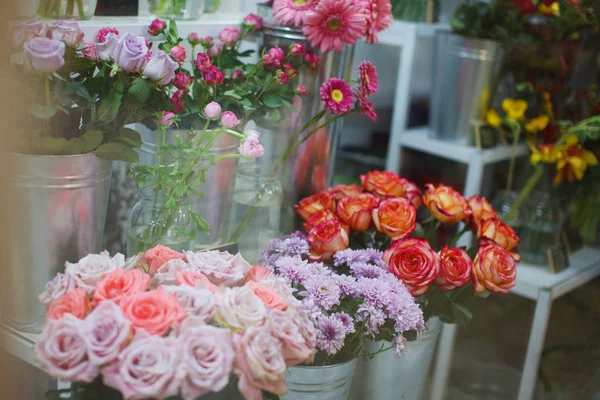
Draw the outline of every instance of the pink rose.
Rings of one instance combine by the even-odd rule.
[[[291,45],[291,54],[295,55],[296,56],[300,56],[304,54],[305,50],[305,49],[304,45],[298,43]]]
[[[290,313],[277,310],[271,310],[268,315],[267,320],[267,324],[273,336],[280,340],[283,347],[282,354],[285,360],[286,366],[289,367],[305,362],[312,362],[316,351],[313,345],[305,339],[299,327],[299,322],[294,319]],[[313,323],[308,321],[311,325]]]
[[[204,109],[205,116],[209,119],[214,120],[218,119],[221,113],[221,106],[217,103],[213,101],[213,102],[209,103]]]
[[[84,288],[89,294],[93,291],[98,282],[107,274],[115,270],[124,266],[125,258],[122,254],[118,253],[111,258],[107,250],[99,254],[90,254],[81,259],[78,263],[71,263],[67,262],[65,265],[65,273],[70,276],[76,281],[78,286]]]
[[[216,295],[217,314],[215,315],[215,319],[220,325],[228,327],[235,330],[240,329],[244,329],[250,326],[261,326],[264,322],[266,315],[266,307],[258,296],[248,287],[237,287],[233,288],[225,288]]]
[[[144,64],[148,50],[144,37],[134,35],[130,33],[126,33],[120,37],[118,42],[114,50],[114,60],[117,65],[127,72],[137,72]]]
[[[251,27],[255,30],[261,29],[264,25],[264,19],[261,17],[257,15],[253,14],[249,14],[243,19],[243,24]]]
[[[148,271],[148,263],[144,256],[144,253],[139,253],[126,259],[123,269],[126,270],[139,269],[143,271]]]
[[[441,266],[440,273],[436,278],[435,282],[442,291],[449,291],[467,284],[472,280],[473,263],[470,257],[464,249],[458,248],[449,248],[446,246],[439,252],[441,260]]]
[[[208,55],[213,56],[211,57],[216,57],[220,55],[222,49],[220,44],[213,44],[207,51]]]
[[[145,64],[143,68],[143,73],[157,84],[163,86],[169,84],[175,77],[175,72],[179,65],[169,57],[166,53],[161,50],[155,50],[152,54],[149,60]]]
[[[48,321],[40,337],[39,341],[34,348],[36,358],[40,363],[42,371],[43,370],[53,377],[68,382],[92,382],[96,377],[98,373],[97,369],[90,361],[84,340],[81,335],[82,326],[83,322],[72,315],[66,315],[59,320],[52,320]]]
[[[211,59],[209,55],[205,53],[198,53],[194,62],[195,67],[201,71],[202,71],[212,65]]]
[[[308,93],[307,91],[307,87],[304,85],[298,85],[297,92],[301,97],[306,97]]]
[[[175,296],[169,295],[161,288],[148,292],[139,292],[124,298],[120,301],[120,306],[124,315],[131,321],[133,329],[143,329],[150,334],[162,336],[170,329],[173,323],[179,322],[185,318],[186,314],[184,309],[179,305]]]
[[[180,90],[177,90],[172,96],[169,100],[169,102],[173,105],[172,110],[175,113],[180,113],[183,111],[184,107],[184,101],[182,97],[185,93]]]
[[[11,27],[13,32],[12,43],[15,48],[19,48],[23,46],[24,43],[36,37],[42,37],[46,35],[47,28],[45,24],[42,23],[35,19],[31,19],[13,23]]]
[[[151,22],[147,33],[153,36],[157,36],[165,30],[166,26],[166,22],[159,19],[156,19]]]
[[[102,27],[98,32],[96,36],[96,41],[102,43],[106,41],[108,35],[112,33],[112,34],[119,35],[119,31],[115,28],[109,27]]]
[[[181,387],[184,400],[194,400],[209,392],[219,392],[227,386],[232,369],[235,356],[233,348],[231,332],[227,329],[206,325],[203,321],[193,318],[188,318],[182,323],[178,337],[183,343],[185,357],[184,366],[186,374]]]
[[[210,323],[216,313],[215,296],[212,292],[206,289],[187,286],[164,286],[163,289],[166,292],[175,296],[180,306],[185,310],[188,317],[193,316],[201,317],[205,323]]]
[[[131,324],[123,315],[118,305],[111,301],[105,301],[95,308],[89,316],[85,319],[81,329],[82,337],[88,350],[88,356],[91,363],[98,367],[106,365],[114,361],[118,358],[121,351],[126,347],[131,330]]]
[[[96,48],[98,55],[100,59],[105,61],[114,60],[114,56],[115,50],[119,42],[119,36],[114,33],[108,33],[106,36],[104,41],[96,44]]]
[[[192,77],[184,72],[185,71],[180,71],[175,74],[175,77],[172,82],[177,89],[182,90],[188,90],[192,83]]]
[[[246,278],[246,282],[259,282],[272,276],[273,276],[273,272],[270,268],[263,266],[258,265],[254,265],[250,271]]]
[[[203,78],[207,84],[213,86],[222,84],[224,80],[225,76],[221,70],[217,66],[211,65],[202,70],[202,74]]]
[[[95,43],[86,43],[82,51],[82,56],[90,60],[95,61],[99,61],[100,59],[97,52],[96,45]]]
[[[72,19],[70,20],[58,20],[52,23],[48,28],[48,34],[51,39],[63,41],[68,46],[75,49],[83,43],[84,34],[77,21]]]
[[[188,42],[192,45],[194,46],[200,44],[201,40],[198,34],[196,33],[190,33],[188,37]]]
[[[61,297],[68,292],[73,290],[77,288],[77,285],[75,281],[71,276],[60,273],[51,281],[45,285],[45,291],[38,296],[40,303],[47,308]]]
[[[186,271],[184,272],[176,270],[175,273],[176,281],[178,285],[183,285],[193,287],[197,287],[199,286],[207,289],[214,293],[216,293],[218,289],[204,274],[198,272],[192,271]]]
[[[185,252],[185,256],[190,264],[196,268],[196,270],[204,274],[210,281],[216,285],[233,286],[239,285],[243,283],[251,269],[251,265],[243,259],[239,253],[234,256],[228,252],[212,251],[200,252],[202,253]]]
[[[165,111],[160,116],[157,120],[159,126],[168,128],[172,126],[175,122],[176,118],[174,113]],[[151,274],[153,270],[152,264],[151,265]]]
[[[153,248],[146,251],[145,254],[146,259],[150,262],[150,274],[154,275],[159,268],[169,261],[173,259],[184,259],[184,255],[165,246],[162,245],[158,245]]]
[[[155,288],[161,285],[178,285],[177,279],[175,273],[177,271],[190,271],[197,272],[196,268],[188,264],[181,259],[172,259],[159,268],[156,273],[153,277],[152,283]]]
[[[237,357],[234,371],[239,377],[238,388],[241,394],[247,399],[262,399],[262,390],[282,396],[287,390],[284,381],[286,366],[282,351],[282,345],[278,339],[273,337],[268,327],[250,327],[242,334],[235,334],[233,342]]]
[[[210,47],[214,44],[214,40],[212,36],[207,36],[209,35],[205,36],[201,39],[201,44],[206,48]]]
[[[289,76],[286,72],[280,71],[279,71],[277,75],[277,79],[278,83],[284,85],[288,83],[289,81]]]
[[[243,71],[238,69],[232,72],[231,78],[235,81],[239,82],[243,80],[244,76],[243,75]]]
[[[295,290],[290,285],[288,279],[282,278],[271,277],[260,281],[260,285],[273,289],[278,295],[282,297],[285,302],[291,307],[298,308],[302,308],[302,302],[294,297]]]
[[[239,125],[240,121],[233,112],[229,111],[227,111],[222,114],[221,119],[221,123],[225,129],[232,129]]]
[[[23,64],[35,71],[48,73],[58,71],[64,64],[65,44],[61,41],[40,37],[36,37],[27,42],[23,46]]]
[[[238,28],[234,27],[230,27],[232,28],[225,28],[220,32],[219,37],[220,39],[224,44],[232,46],[233,45],[239,40],[241,36],[241,32]]]
[[[269,309],[275,309],[285,311],[288,306],[283,298],[273,289],[255,282],[248,282],[245,286],[251,289],[257,297],[259,297],[265,306]]]
[[[177,46],[172,47],[170,51],[170,54],[174,61],[175,60],[181,66],[184,62],[186,58],[186,51],[184,47],[180,45],[175,45]]]
[[[278,68],[281,67],[281,61],[285,58],[285,54],[281,48],[274,46],[263,56],[263,64],[266,66],[274,66]]]
[[[247,137],[250,138],[260,139],[261,133],[255,130],[248,130],[246,134]]]
[[[106,275],[97,285],[93,297],[93,301],[95,305],[106,300],[111,300],[118,304],[122,298],[137,292],[142,292],[147,290],[151,287],[152,278],[147,274],[138,270],[126,271],[120,268]]]
[[[89,299],[87,294],[83,288],[77,288],[66,293],[51,304],[46,314],[46,322],[52,320],[60,320],[65,314],[70,314],[79,319],[85,318],[90,308]]]
[[[248,137],[244,142],[244,143],[239,146],[238,150],[243,157],[250,158],[258,158],[264,155],[264,147],[260,144],[259,140],[253,137]]]
[[[304,56],[304,60],[307,65],[312,69],[313,69],[317,68],[319,61],[319,56],[316,54],[305,54]]]
[[[124,349],[119,356],[117,361],[102,369],[103,383],[107,386],[117,389],[126,399],[139,400],[151,398],[162,399],[177,395],[179,387],[186,374],[184,364],[185,355],[181,341],[175,337],[162,337],[152,336],[142,331],[138,331],[129,346]]]

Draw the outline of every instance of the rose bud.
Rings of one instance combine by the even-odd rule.
[[[384,252],[383,259],[388,265],[390,271],[406,285],[412,295],[416,297],[426,293],[430,285],[438,275],[441,267],[441,258],[430,246],[428,240],[417,238],[409,238],[411,239],[400,240],[395,242]]]
[[[387,171],[371,171],[365,175],[361,175],[360,179],[364,190],[370,192],[383,200],[388,199],[386,198],[401,197],[404,193],[404,186],[401,181],[399,176],[397,174]]]
[[[409,200],[413,204],[416,209],[418,209],[422,206],[422,202],[421,191],[416,184],[404,178],[400,178],[401,181],[404,187],[404,193],[403,197]]]
[[[203,78],[207,84],[211,86],[220,85],[223,83],[225,76],[223,72],[217,67],[213,65],[211,65],[202,70],[202,74]]]
[[[460,248],[450,248],[446,247],[440,251],[441,263],[440,273],[436,279],[435,282],[442,291],[449,291],[465,285],[471,281],[472,277],[472,272],[473,266],[472,261],[466,251]]]
[[[156,20],[153,20],[149,27],[148,32],[149,35],[156,36],[163,32],[165,30],[166,26],[166,22],[159,19],[154,19]]]
[[[251,27],[255,30],[261,29],[264,25],[264,19],[261,17],[257,15],[253,14],[249,14],[244,18],[243,23],[245,25]]]
[[[337,219],[337,216],[329,209],[323,209],[312,214],[303,225],[305,232],[309,232],[310,230],[318,225],[322,222],[329,219]]]
[[[308,94],[307,87],[304,85],[298,85],[297,90],[296,89],[297,94],[301,96],[302,97],[306,97]]]
[[[477,232],[482,221],[491,218],[498,218],[497,214],[491,205],[485,197],[481,197],[474,195],[469,198],[467,202],[472,211],[472,215],[470,219],[470,224],[472,229]]]
[[[337,205],[337,214],[341,221],[348,224],[353,229],[357,231],[363,231],[370,228],[373,220],[372,213],[379,203],[379,199],[375,196],[368,193],[363,193],[357,195],[346,197],[340,200]]]
[[[307,239],[311,247],[310,254],[309,256],[312,261],[320,261],[331,260],[334,254],[339,251],[345,250],[349,245],[349,238],[347,232],[338,220],[327,220],[322,222],[311,230],[308,235]]]
[[[160,126],[165,127],[171,127],[174,123],[176,119],[175,116],[176,115],[172,112],[166,112],[166,111],[161,114],[159,119],[158,120]]]
[[[474,290],[476,293],[487,291],[496,294],[507,294],[511,288],[515,286],[516,280],[516,267],[514,257],[500,246],[495,244],[489,244],[481,246],[474,261],[473,266],[472,275]]]
[[[194,65],[201,71],[211,66],[213,64],[209,55],[205,53],[198,53],[194,62]]]
[[[174,61],[181,65],[183,64],[186,58],[186,51],[184,47],[180,45],[175,45],[177,46],[172,47],[170,51],[170,54]]]
[[[452,224],[456,223],[470,217],[472,213],[466,201],[462,195],[450,187],[442,185],[439,185],[437,188],[430,184],[426,185],[426,191],[423,197],[423,203],[437,220],[443,223]]]
[[[378,231],[387,235],[393,240],[403,239],[409,236],[416,229],[416,210],[414,206],[409,200],[402,197],[385,200],[380,203],[378,208],[372,211],[372,216],[374,224]]]
[[[233,112],[229,111],[225,111],[221,116],[221,123],[224,128],[228,129],[232,129],[239,125],[240,121]]]
[[[198,34],[193,32],[194,33],[190,33],[188,37],[188,41],[191,45],[195,46],[201,43],[201,40]]]
[[[327,192],[321,192],[312,196],[302,199],[296,207],[296,211],[298,215],[306,221],[312,215],[317,212],[327,209],[335,212],[336,204],[334,198],[332,194]]]
[[[504,248],[508,252],[510,252],[518,246],[519,238],[513,229],[505,223],[500,220],[497,218],[490,218],[482,221],[479,227],[478,233],[478,237],[480,244],[484,244],[490,241],[499,245]],[[514,253],[515,260],[519,261],[520,257]]]
[[[221,106],[217,103],[213,101],[206,106],[204,110],[205,115],[208,119],[213,120],[214,120],[218,119],[221,113]]]
[[[291,54],[296,56],[300,56],[304,54],[305,50],[305,49],[304,45],[297,43],[292,45],[291,46]]]
[[[331,193],[336,201],[346,197],[357,195],[363,193],[363,189],[359,186],[354,184],[338,184],[327,189],[327,192]]]
[[[242,81],[244,77],[243,75],[243,71],[239,69],[232,71],[231,77],[233,80],[238,82]]]

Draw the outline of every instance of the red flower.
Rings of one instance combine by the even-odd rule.
[[[357,231],[363,231],[368,229],[371,227],[373,220],[372,212],[379,205],[379,199],[374,195],[366,193],[346,197],[340,200],[337,205],[337,214],[341,221],[348,224],[353,229]]]
[[[436,279],[435,282],[442,291],[449,291],[465,285],[471,281],[473,265],[472,261],[466,251],[460,248],[451,248],[446,247],[440,251],[441,263],[440,273]]]
[[[309,256],[311,260],[318,261],[330,260],[336,252],[344,250],[349,246],[349,238],[347,233],[342,224],[337,220],[327,220],[314,227],[309,233],[307,239],[311,247],[310,254]]]
[[[335,212],[336,206],[335,199],[331,193],[325,192],[321,192],[312,196],[302,199],[296,207],[296,211],[299,216],[305,220],[308,220],[311,216],[317,212],[328,209]]]
[[[480,248],[474,262],[472,275],[473,281],[474,291],[478,293],[486,290],[496,294],[507,294],[511,288],[515,286],[516,282],[516,268],[515,261],[511,255],[499,245],[493,244],[488,244],[481,247]]]
[[[218,67],[212,65],[202,70],[203,78],[209,86],[213,86],[222,84],[224,80],[225,76]]]
[[[404,186],[399,176],[393,172],[387,171],[371,171],[365,175],[361,175],[360,177],[362,185],[365,190],[374,194],[383,200],[389,198],[404,196]]]

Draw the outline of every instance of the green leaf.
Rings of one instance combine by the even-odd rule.
[[[56,114],[56,108],[54,107],[35,104],[30,104],[27,108],[29,113],[35,117],[39,119],[48,119],[52,117]]]
[[[97,65],[96,64],[95,62],[86,58],[80,57],[76,57],[70,64],[71,69],[72,69],[76,71],[82,71],[93,68]]]
[[[56,155],[61,155],[66,154],[66,150],[69,145],[69,140],[63,138],[45,137],[43,136],[36,140],[35,146],[40,148],[45,154]]]
[[[278,108],[282,106],[283,104],[283,100],[280,96],[274,95],[267,95],[263,98],[263,102],[267,107],[274,108]]]
[[[252,108],[253,104],[251,100],[247,98],[243,98],[239,103],[244,107]]]
[[[225,96],[233,98],[237,100],[241,100],[242,98],[241,96],[237,94],[235,90],[230,90],[223,93],[224,95]]]
[[[175,197],[170,197],[168,201],[166,202],[165,206],[167,209],[171,209],[175,208],[177,204],[174,198]]]
[[[194,225],[197,230],[202,232],[209,233],[210,231],[210,226],[209,224],[203,217],[196,213],[192,213]]]
[[[272,121],[277,122],[281,120],[283,118],[279,109],[274,109],[269,113],[269,117],[270,117]]]
[[[168,40],[173,43],[177,43],[179,36],[177,26],[175,21],[171,20],[169,23],[169,26],[165,33]]]
[[[288,101],[284,99],[283,100],[283,105],[285,105],[290,111],[295,113],[298,112],[297,108],[291,103]]]
[[[119,110],[123,95],[119,91],[113,90],[101,101],[98,112],[98,119],[101,121],[108,122],[114,120]]]
[[[151,83],[147,80],[141,77],[134,78],[134,80],[128,92],[137,99],[138,103],[142,104],[146,102],[150,94],[151,87]]]
[[[138,156],[137,152],[130,147],[123,143],[118,143],[112,142],[101,145],[95,152],[97,156],[104,159],[125,161],[126,162],[138,162]]]
[[[464,325],[468,324],[471,320],[473,316],[473,314],[464,306],[460,304],[456,303],[452,303],[452,309],[453,315],[458,323],[462,325]]]
[[[139,148],[142,146],[142,142],[141,135],[136,131],[132,129],[123,127],[119,130],[116,137],[111,138],[110,142],[118,142],[123,143],[133,148]]]
[[[101,131],[97,130],[86,131],[79,139],[77,139],[80,143],[81,149],[81,153],[87,153],[91,152],[97,148],[102,144],[103,140],[103,135]]]

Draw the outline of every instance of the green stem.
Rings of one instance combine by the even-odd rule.
[[[519,144],[521,129],[520,124],[516,123],[509,124],[513,132],[513,144],[512,151],[509,168],[508,176],[507,180],[506,189],[509,193],[512,189],[513,185],[514,174],[516,162],[516,157]]]
[[[83,2],[83,0],[77,0],[77,4],[79,17],[80,19],[84,19],[85,17]]]
[[[65,12],[66,16],[73,16],[74,12],[74,10],[75,0],[67,0],[67,3]]]
[[[525,200],[534,189],[544,173],[542,164],[538,164],[534,172],[530,177],[524,188],[522,189],[517,198],[513,204],[510,211],[507,215],[506,220],[510,221],[515,219],[518,214],[518,211],[520,207]]]

